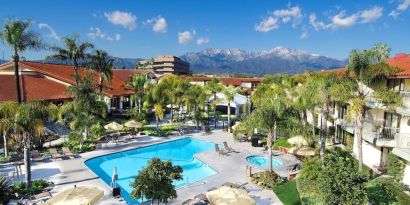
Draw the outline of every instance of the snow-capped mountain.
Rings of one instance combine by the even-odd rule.
[[[291,49],[283,47],[276,47],[272,49],[261,51],[249,51],[238,49],[232,49],[210,48],[197,52],[189,52],[180,57],[190,63],[191,69],[194,73],[217,73],[238,74],[261,75],[278,72],[289,73],[289,74],[303,72],[309,70],[317,70],[337,68],[345,66],[347,62],[345,61],[310,53],[306,51],[298,49]]]

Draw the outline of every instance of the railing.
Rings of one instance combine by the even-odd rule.
[[[410,133],[398,133],[396,136],[396,146],[397,148],[410,149]]]
[[[378,139],[385,140],[394,140],[396,136],[400,131],[400,129],[399,128],[385,127],[381,127],[379,130],[374,132],[374,137]]]

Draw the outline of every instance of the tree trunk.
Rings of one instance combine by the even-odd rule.
[[[327,124],[325,119],[324,114],[321,113],[321,119],[320,124],[321,122],[320,129],[320,157],[323,158],[325,153],[325,130],[327,126],[325,125]]]
[[[74,67],[75,76],[74,76],[76,84],[77,87],[79,84],[79,79],[78,68],[78,64],[76,59],[72,59]]]
[[[4,148],[4,156],[7,157],[8,156],[7,143],[7,138],[6,134],[8,133],[4,132],[3,133]]]
[[[361,109],[359,113],[357,113],[356,118],[355,132],[357,140],[357,156],[359,163],[359,171],[362,172],[363,170],[363,163],[362,144],[362,137],[363,125],[364,113],[364,109]]]
[[[157,114],[155,114],[156,122],[156,127],[159,132],[159,118]]]
[[[312,111],[312,134],[314,139],[316,133],[315,132],[315,125],[316,127],[315,122],[315,117]]]
[[[194,110],[196,122],[198,129],[200,129],[199,120],[197,108],[196,104],[194,107]]]
[[[141,113],[141,97],[138,97],[138,112]]]
[[[269,168],[272,173],[273,169],[273,165],[272,160],[273,156],[272,152],[273,138],[273,134],[272,130],[269,130],[267,138],[268,156],[269,154]]]
[[[100,79],[100,94],[102,94],[103,88],[103,79],[100,73],[99,79],[100,77],[99,81]]]
[[[214,128],[217,128],[217,123],[216,108],[216,99],[217,97],[215,92],[214,95],[214,103],[213,101],[214,107],[213,111],[214,113]]]
[[[26,134],[22,134],[25,136],[23,138],[25,142],[24,143],[24,159],[25,171],[25,175],[26,189],[32,188],[31,187],[31,169],[30,152],[30,145],[29,138]]]
[[[14,72],[15,76],[16,90],[16,99],[18,103],[20,103],[22,102],[21,93],[20,85],[19,68],[19,64],[18,66],[19,60],[19,56],[16,48],[13,56],[14,60]]]
[[[231,115],[230,102],[228,102],[228,123],[227,127],[228,129],[228,133],[231,133],[231,125],[230,127],[231,123]]]
[[[172,103],[170,104],[171,108],[170,110],[171,124],[173,121],[173,104]]]

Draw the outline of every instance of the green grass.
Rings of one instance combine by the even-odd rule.
[[[274,144],[273,148],[274,150],[278,150],[280,146],[281,147],[290,148],[292,145],[285,139],[278,139]]]
[[[301,205],[301,203],[299,193],[296,187],[296,180],[294,179],[273,188],[273,190],[274,192],[282,202],[285,205]]]

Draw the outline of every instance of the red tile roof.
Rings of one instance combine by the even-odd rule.
[[[406,54],[402,53],[401,54],[397,54],[395,57],[391,58],[390,58],[386,61],[388,62],[390,66],[394,66],[399,68],[403,70],[402,71],[394,75],[393,78],[410,78],[410,54]]]
[[[118,78],[127,83],[131,81],[131,76],[135,74],[142,74],[148,71],[137,69],[116,69],[114,70],[113,71],[113,75]]]
[[[55,64],[50,64],[35,62],[23,61],[19,63],[22,65],[28,66],[28,68],[43,74],[59,80],[69,84],[74,85],[75,83],[73,66],[69,65]],[[103,92],[106,95],[110,97],[117,96],[129,95],[133,94],[133,91],[125,88],[124,81],[114,75],[110,83],[106,84],[107,89],[104,89]],[[88,70],[84,68],[79,68],[78,72],[80,76],[85,76]],[[98,74],[99,73],[95,73],[96,84],[97,84]]]
[[[71,99],[71,96],[66,93],[67,86],[49,79],[43,76],[37,75],[20,75],[20,86],[23,101],[49,100],[51,101]],[[16,92],[15,79],[14,75],[0,75],[0,101],[16,101]]]

